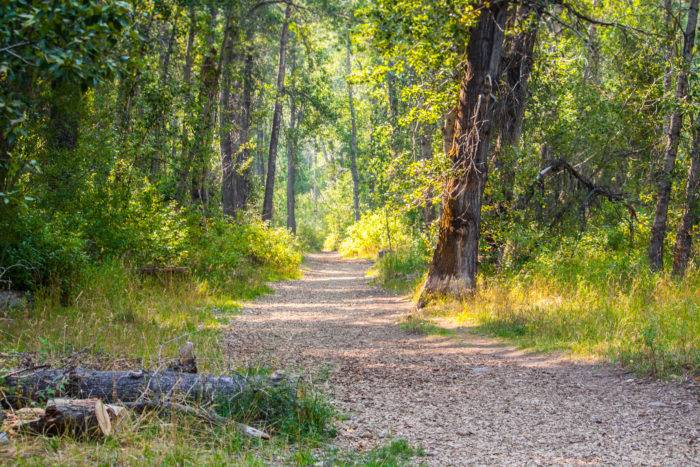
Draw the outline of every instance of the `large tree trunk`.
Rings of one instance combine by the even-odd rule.
[[[274,187],[276,171],[276,161],[278,144],[282,113],[282,106],[284,90],[285,73],[286,51],[288,39],[289,25],[292,9],[291,4],[288,4],[285,11],[285,18],[283,23],[280,37],[279,58],[276,88],[276,95],[270,139],[266,179],[263,206],[262,219],[271,222],[273,214],[273,203]]]
[[[666,147],[663,159],[663,165],[659,176],[657,200],[651,234],[649,250],[649,256],[650,266],[653,271],[660,271],[663,267],[663,254],[667,228],[667,216],[672,187],[672,174],[676,159],[683,119],[682,106],[688,99],[688,77],[697,25],[699,0],[690,0],[683,46],[682,61],[678,73],[676,87],[676,107],[670,116],[666,138]]]
[[[524,114],[528,95],[528,83],[533,64],[533,55],[538,31],[540,12],[533,12],[528,6],[519,6],[515,16],[515,21],[522,31],[506,39],[501,65],[498,93],[499,98],[496,106],[494,118],[497,133],[495,147],[493,153],[493,161],[499,180],[499,186],[502,191],[505,203],[510,204],[513,199],[513,187],[515,179],[515,159],[513,155],[521,134]]]
[[[455,125],[455,144],[450,153],[453,166],[443,197],[443,211],[440,219],[439,236],[427,279],[422,292],[419,306],[426,304],[432,297],[444,295],[460,298],[466,297],[475,290],[480,231],[481,202],[487,175],[487,156],[493,109],[491,98],[493,92],[492,85],[498,72],[502,49],[507,3],[496,1],[487,6],[483,6],[477,23],[471,30]]]
[[[698,115],[695,124],[694,138],[690,154],[690,164],[687,179],[684,212],[683,217],[677,231],[676,242],[674,251],[673,274],[677,276],[684,276],[692,250],[692,232],[698,221],[700,209],[700,198],[699,194],[700,186],[700,115]]]
[[[357,164],[357,130],[356,113],[354,101],[353,86],[349,81],[347,84],[348,100],[351,122],[350,158],[350,165],[353,184],[353,208],[355,221],[359,221],[360,217],[359,196],[359,178]],[[346,43],[346,56],[345,64],[347,78],[352,74],[352,67],[351,60],[352,56],[351,47],[351,39],[348,31]]]

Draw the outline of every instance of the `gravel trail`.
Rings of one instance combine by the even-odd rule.
[[[348,419],[341,423],[337,446],[367,450],[395,437],[423,447],[428,455],[420,460],[432,465],[499,464],[591,464],[700,465],[700,399],[690,386],[637,378],[612,366],[571,360],[563,357],[528,354],[495,341],[465,334],[459,338],[415,335],[402,331],[396,322],[412,308],[406,299],[388,294],[371,285],[365,275],[370,262],[342,260],[337,254],[308,254],[302,280],[274,284],[275,293],[248,305],[232,323],[226,342],[231,359],[241,364],[272,366],[327,379],[326,390]]]

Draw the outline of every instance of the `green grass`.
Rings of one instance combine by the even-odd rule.
[[[172,278],[142,278],[116,261],[86,268],[77,289],[76,298],[71,306],[61,306],[58,291],[47,289],[37,291],[29,304],[0,313],[0,369],[26,365],[45,364],[60,366],[75,364],[106,368],[153,368],[177,355],[178,348],[188,339],[194,343],[200,372],[222,374],[231,371],[221,341],[225,327],[239,312],[241,300],[247,300],[267,291],[265,280],[284,276],[269,273],[262,267],[226,281],[214,282],[191,275]],[[188,416],[133,415],[114,436],[102,441],[80,441],[67,436],[60,437],[24,436],[14,437],[7,449],[0,447],[0,461],[28,465],[60,464],[65,465],[111,464],[130,465],[223,465],[266,465],[280,462],[293,463],[297,451],[317,449],[334,436],[337,414],[326,398],[309,383],[283,384],[274,388],[252,387],[232,404],[222,401],[217,408],[221,414],[264,430],[273,435],[273,441],[264,442],[242,438],[234,426],[214,427]],[[258,374],[269,374],[269,369],[245,370]]]
[[[425,451],[420,447],[411,446],[405,439],[394,439],[381,446],[364,453],[332,451],[325,454],[325,463],[330,465],[339,466],[395,467],[393,466],[415,465],[417,458],[425,457]],[[309,463],[303,465],[313,465],[310,461]]]
[[[455,335],[455,331],[441,327],[433,323],[428,320],[411,315],[409,316],[399,324],[400,328],[406,332],[417,334],[442,336],[447,337]]]

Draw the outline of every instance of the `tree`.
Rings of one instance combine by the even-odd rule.
[[[700,198],[699,194],[700,188],[700,114],[696,118],[694,136],[690,153],[690,163],[687,176],[685,198],[684,213],[678,228],[674,251],[673,274],[677,276],[684,276],[692,251],[693,229],[697,224],[700,217]]]
[[[279,49],[279,57],[276,87],[276,96],[270,135],[270,139],[263,205],[262,218],[265,221],[271,221],[273,213],[273,200],[276,169],[276,161],[282,114],[282,103],[285,90],[284,85],[285,81],[286,51],[288,43],[289,27],[292,11],[292,4],[287,4],[280,36]]]
[[[352,66],[351,62],[352,58],[352,45],[349,30],[347,34],[345,61],[347,79],[348,106],[350,113],[351,130],[350,141],[350,166],[353,184],[353,209],[355,221],[359,221],[360,217],[359,196],[359,178],[357,166],[357,119],[353,91],[353,85],[349,82],[349,78],[352,74]]]
[[[296,93],[289,93],[290,109],[289,123],[286,140],[287,160],[287,184],[286,188],[287,210],[287,228],[295,234],[297,227],[295,213],[295,188],[297,155],[296,155],[298,140],[299,125],[302,117],[302,111],[298,109],[298,106]],[[290,74],[293,74],[296,68],[296,56],[295,49],[293,46],[290,51]]]
[[[432,296],[447,295],[461,299],[472,293],[476,287],[477,262],[480,232],[481,205],[484,187],[487,179],[487,156],[493,111],[492,93],[502,54],[503,36],[508,6],[506,2],[495,1],[489,4],[481,4],[478,18],[470,33],[456,117],[454,142],[450,155],[452,166],[443,195],[443,208],[439,223],[439,234],[426,282],[422,291],[419,306],[425,305]]]
[[[649,258],[650,266],[653,271],[660,271],[663,267],[663,254],[667,228],[667,218],[672,186],[672,174],[675,164],[683,121],[683,105],[688,99],[688,78],[697,26],[699,0],[690,0],[689,4],[686,27],[683,37],[683,50],[677,76],[675,100],[675,107],[670,117],[666,137],[666,144],[662,162],[662,166],[658,181],[657,198],[649,247]]]

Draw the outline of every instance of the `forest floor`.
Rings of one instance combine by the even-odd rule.
[[[700,400],[694,388],[678,383],[641,378],[606,363],[576,360],[557,354],[542,355],[525,352],[462,329],[444,336],[409,333],[398,324],[413,307],[407,299],[389,294],[372,285],[365,274],[371,263],[358,260],[348,261],[332,253],[307,255],[302,280],[274,284],[275,293],[246,306],[242,314],[233,320],[226,341],[227,351],[236,365],[267,366],[300,373],[322,385],[344,416],[334,443],[340,448],[367,450],[399,437],[424,450],[426,456],[415,460],[433,465],[500,463],[615,464],[669,464],[700,465]]]

